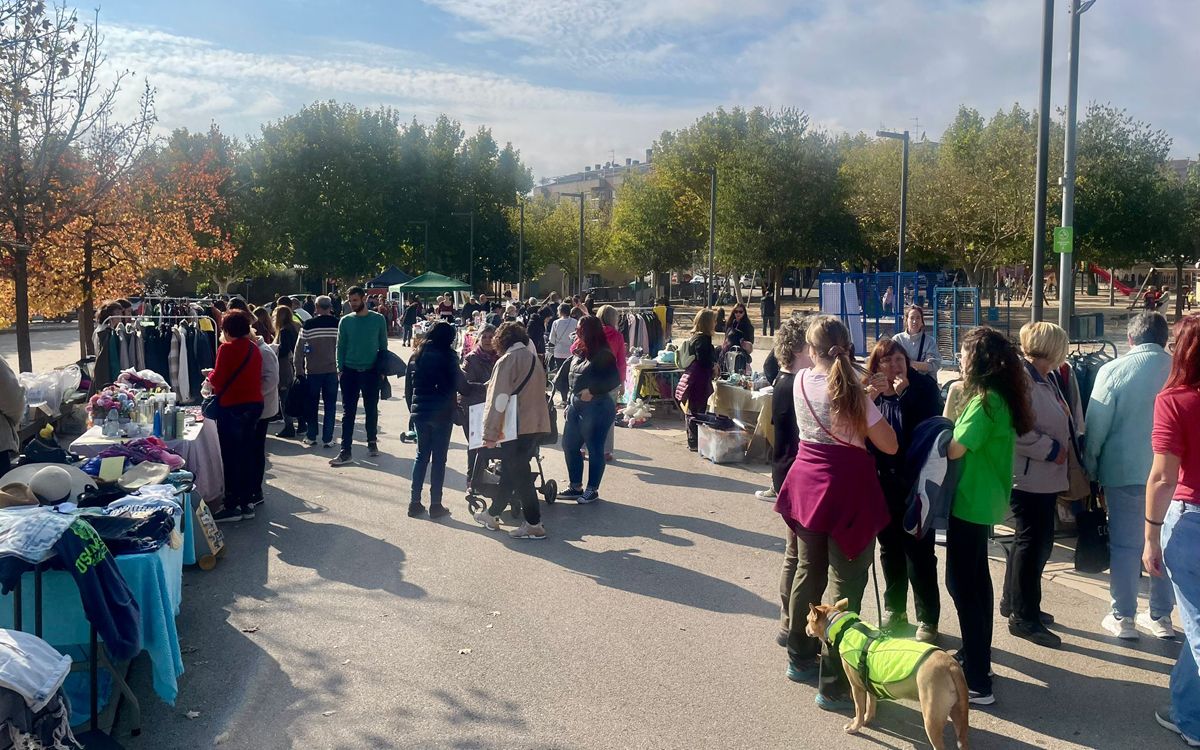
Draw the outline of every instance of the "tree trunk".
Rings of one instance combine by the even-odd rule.
[[[84,256],[83,272],[81,281],[82,293],[82,302],[79,312],[79,327],[81,359],[98,354],[94,349],[92,337],[94,329],[95,308],[93,271],[93,256],[94,250],[92,234],[89,232],[85,234],[83,246]]]
[[[28,261],[29,249],[24,237],[18,234],[17,241],[18,245],[13,248],[14,258],[15,310],[19,372],[33,372],[31,346],[29,311],[28,282],[29,276]]]

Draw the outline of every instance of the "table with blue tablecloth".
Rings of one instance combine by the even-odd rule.
[[[186,425],[184,437],[165,441],[167,447],[185,460],[185,468],[194,475],[196,491],[209,506],[220,509],[224,493],[224,474],[216,423],[210,419]],[[111,445],[122,442],[128,439],[103,436],[102,425],[95,425],[71,443],[69,450],[86,458],[92,458]]]
[[[115,560],[139,607],[142,627],[143,649],[148,653],[152,667],[152,681],[155,692],[166,702],[173,705],[178,693],[178,680],[184,670],[175,619],[179,611],[182,595],[183,548],[173,549],[165,545],[155,552],[115,556]],[[86,657],[90,640],[90,625],[84,614],[78,588],[66,571],[49,570],[43,573],[43,639],[61,651],[72,653],[77,660]],[[67,693],[72,705],[72,723],[77,724],[86,720],[89,706],[86,680],[70,680]],[[22,577],[23,629],[32,633],[35,614],[34,573],[27,573]],[[0,596],[0,627],[13,628],[13,594]],[[101,694],[101,706],[105,705],[107,694]]]

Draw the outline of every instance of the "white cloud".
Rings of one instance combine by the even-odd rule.
[[[712,54],[716,35],[766,19],[781,18],[793,8],[806,4],[798,0],[745,0],[735,3],[716,0],[474,0],[424,0],[471,26],[457,34],[462,41],[482,44],[499,39],[510,40],[533,50],[517,60],[527,66],[551,66],[569,71],[586,80],[611,82],[629,80],[698,79],[716,81],[720,76],[720,62]],[[687,38],[687,44],[678,44],[681,35]]]
[[[644,149],[660,132],[690,121],[709,108],[708,104],[692,106],[537,85],[523,80],[481,72],[380,64],[378,54],[356,56],[344,45],[335,54],[310,56],[254,54],[230,50],[205,41],[150,29],[116,26],[107,28],[106,49],[111,69],[130,69],[157,89],[156,104],[161,128],[203,128],[215,120],[225,131],[238,136],[254,133],[262,122],[289,114],[315,100],[334,98],[363,106],[390,106],[428,122],[442,112],[462,121],[469,131],[480,125],[490,126],[499,142],[512,141],[538,176],[574,171],[615,150],[617,157],[641,157]],[[124,107],[131,108],[137,85],[126,86]]]
[[[828,3],[813,19],[794,22],[742,52],[739,66],[744,102],[799,106],[823,123],[839,129],[871,131],[880,125],[912,129],[914,117],[933,139],[938,137],[962,103],[988,114],[1017,102],[1029,109],[1037,108],[1040,76],[1041,4],[1008,0],[965,2],[902,0],[845,0]],[[1175,153],[1195,155],[1200,148],[1200,133],[1190,104],[1200,92],[1200,46],[1194,43],[1194,30],[1200,23],[1200,3],[1150,0],[1135,3],[1101,0],[1082,17],[1080,98],[1081,110],[1091,101],[1109,101],[1169,132],[1175,139]],[[1056,14],[1053,102],[1056,109],[1066,106],[1068,25],[1064,2]]]

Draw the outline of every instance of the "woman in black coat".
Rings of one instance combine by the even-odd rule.
[[[448,322],[440,321],[433,325],[421,346],[411,359],[406,378],[405,394],[417,439],[417,453],[412,472],[411,493],[408,515],[414,517],[423,514],[422,493],[426,472],[430,467],[430,517],[446,516],[450,511],[441,503],[449,443],[453,427],[457,394],[467,390],[467,384],[453,349],[455,330]]]
[[[914,369],[903,346],[887,337],[877,343],[868,360],[865,384],[869,394],[897,435],[900,448],[893,456],[874,451],[880,483],[891,514],[891,523],[879,534],[880,556],[885,581],[884,606],[886,613],[881,627],[894,632],[907,629],[907,592],[911,583],[918,622],[916,638],[930,643],[937,637],[940,612],[940,601],[933,533],[920,540],[904,531],[902,523],[908,496],[915,477],[909,476],[907,454],[915,428],[923,421],[941,414],[940,394],[936,380],[921,375]]]

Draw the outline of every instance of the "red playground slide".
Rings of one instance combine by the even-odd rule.
[[[1106,282],[1110,282],[1110,274],[1105,270],[1093,264],[1089,264],[1089,270],[1100,278]],[[1112,281],[1116,290],[1125,296],[1130,296],[1135,292],[1132,288],[1118,280]]]

